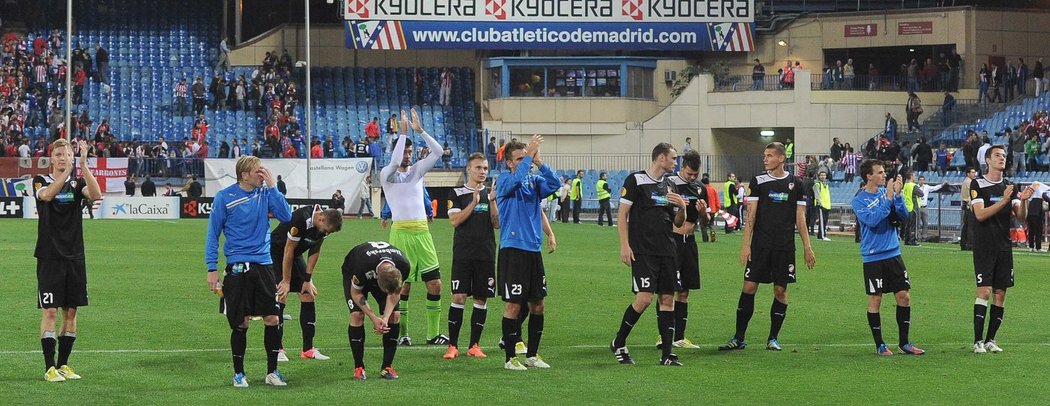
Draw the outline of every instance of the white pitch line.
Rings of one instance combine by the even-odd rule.
[[[207,349],[110,349],[88,350],[75,350],[80,354],[154,354],[177,353],[228,352],[230,348],[209,348]],[[784,347],[802,349],[818,349],[822,347],[842,348],[857,347],[869,347],[875,345],[871,343],[833,343],[817,344],[803,343],[795,344],[789,343]],[[397,351],[417,351],[432,350],[436,352],[444,351],[445,347],[441,346],[400,346]],[[568,346],[541,346],[545,348],[591,349],[600,348],[608,348],[608,345],[570,345]],[[973,343],[963,342],[953,343],[921,343],[925,347],[947,347],[958,346],[969,347]],[[39,354],[41,350],[0,350],[0,355]],[[1050,346],[1050,342],[1044,343],[1022,342],[1007,342],[1006,345],[1013,346]],[[340,352],[349,351],[349,348],[335,347],[325,351]],[[720,344],[698,344],[703,348],[715,348]],[[365,349],[374,350],[380,350],[382,346],[370,346]],[[646,345],[633,345],[637,347],[646,347]],[[249,348],[247,350],[258,350],[259,348]],[[491,350],[501,351],[497,347]]]

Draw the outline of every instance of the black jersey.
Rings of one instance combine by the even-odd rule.
[[[680,194],[687,202],[686,217],[685,221],[696,224],[699,218],[699,213],[696,208],[695,205],[698,200],[702,200],[707,204],[707,194],[705,189],[702,193],[697,184],[684,181],[683,179],[676,175],[669,176],[669,178],[676,186],[676,193]]]
[[[82,206],[86,184],[84,178],[77,178],[66,183],[50,202],[40,200],[39,195],[42,190],[56,181],[51,175],[35,176],[33,183],[39,217],[38,228],[38,236],[34,256],[40,259],[46,259],[77,260],[84,259],[84,250],[82,220]]]
[[[488,195],[488,189],[483,186],[479,191],[479,201],[474,207],[472,213],[454,230],[453,259],[495,261],[495,234],[490,213],[491,206]],[[451,190],[449,197],[448,215],[460,212],[468,206],[473,200],[474,189],[465,186]]]
[[[378,286],[376,269],[382,262],[391,261],[401,273],[403,282],[408,278],[410,267],[409,261],[402,251],[386,242],[377,241],[362,243],[353,248],[346,256],[342,265],[342,272],[345,280],[349,279],[354,288],[367,291],[378,291]]]
[[[287,240],[298,241],[294,253],[295,257],[301,255],[309,250],[311,255],[320,251],[321,246],[327,234],[320,231],[313,223],[313,214],[320,209],[316,205],[299,208],[292,213],[291,222],[282,223],[271,232],[271,251],[282,257]]]
[[[794,250],[794,236],[797,206],[806,206],[807,198],[804,184],[792,174],[788,173],[783,178],[777,178],[767,173],[752,178],[750,182],[750,193],[746,202],[757,202],[757,206],[751,243],[752,251],[759,249],[786,250]]]
[[[1010,204],[984,221],[975,223],[974,236],[974,245],[975,249],[994,251],[1012,251],[1012,244],[1010,236],[1011,220],[1011,208],[1021,203],[1016,188],[1013,196],[1004,196],[1005,189],[1010,183],[1004,180],[993,182],[982,176],[972,180],[970,185],[971,201],[971,206],[980,203],[986,208],[991,206],[1005,198],[1011,200]]]
[[[629,227],[628,231],[629,245],[635,254],[658,256],[676,256],[676,248],[670,234],[673,227],[674,207],[667,199],[668,191],[674,191],[676,187],[669,177],[662,177],[658,179],[653,179],[644,171],[639,171],[629,175],[625,180],[621,190],[621,204],[631,205],[628,215]]]

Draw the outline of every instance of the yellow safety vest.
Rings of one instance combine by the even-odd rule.
[[[597,191],[597,196],[599,200],[609,199],[611,195],[610,196],[610,192],[605,189],[605,185],[607,184],[606,180],[599,180],[596,185]]]
[[[570,189],[569,197],[571,201],[579,200],[582,196],[582,189],[581,178],[578,177],[572,181],[572,186]]]
[[[727,207],[734,206],[738,202],[736,193],[732,193],[730,189],[732,185],[736,184],[728,179],[724,184],[724,197],[723,199],[725,203],[724,206]]]
[[[916,184],[912,182],[908,182],[903,186],[902,193],[906,208],[910,214],[915,211],[913,204],[913,196],[914,188]]]

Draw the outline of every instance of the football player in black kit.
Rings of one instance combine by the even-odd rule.
[[[294,211],[290,222],[282,223],[271,232],[271,256],[273,260],[274,279],[278,282],[277,288],[278,300],[283,315],[288,293],[299,293],[301,306],[299,319],[303,335],[303,349],[300,355],[302,359],[326,360],[330,358],[313,346],[316,319],[315,300],[317,292],[312,280],[322,243],[327,235],[341,230],[342,222],[342,213],[336,209],[322,210],[318,205],[299,208]],[[288,361],[282,342],[278,361]],[[282,341],[284,321],[282,317],[279,324]],[[303,255],[309,251],[308,259],[304,260]]]
[[[675,227],[671,234],[676,246],[678,263],[680,268],[679,277],[682,285],[681,290],[676,293],[674,301],[675,328],[673,346],[679,348],[696,349],[700,348],[685,336],[686,327],[688,319],[688,299],[690,290],[699,290],[701,286],[699,262],[699,255],[694,233],[699,222],[706,222],[709,217],[698,215],[707,211],[707,193],[699,190],[697,181],[701,159],[699,154],[694,149],[683,154],[680,169],[676,175],[669,176],[670,180],[676,185],[677,193],[683,197],[687,202],[685,222],[679,227]],[[658,341],[658,348],[663,343]]]
[[[686,202],[681,195],[675,193],[676,187],[667,175],[674,169],[676,161],[676,151],[669,143],[660,143],[651,151],[652,165],[646,170],[633,173],[626,178],[622,187],[618,218],[621,261],[630,267],[632,272],[632,288],[635,298],[625,311],[618,332],[609,347],[620,364],[633,364],[626,345],[626,339],[642,314],[652,302],[654,294],[658,296],[658,328],[661,339],[661,365],[681,366],[677,356],[671,352],[675,328],[674,294],[681,290],[676,246],[671,236],[673,228],[682,226],[686,219]]]
[[[742,291],[738,303],[735,335],[724,344],[719,346],[719,350],[740,350],[746,348],[745,335],[748,324],[753,314],[755,295],[759,284],[772,283],[774,296],[770,311],[771,325],[766,345],[767,350],[781,351],[778,336],[785,318],[788,304],[787,285],[796,282],[795,267],[795,246],[793,234],[797,228],[803,243],[805,263],[810,270],[815,264],[815,256],[812,250],[805,219],[807,197],[802,181],[783,169],[786,159],[785,146],[775,141],[764,148],[763,161],[766,173],[753,177],[749,183],[750,193],[747,198],[747,217],[740,257],[741,264],[746,266]]]
[[[51,144],[51,174],[34,177],[33,186],[39,214],[37,242],[34,255],[37,259],[38,299],[38,308],[42,309],[40,328],[41,345],[45,361],[45,381],[56,382],[81,378],[67,364],[77,333],[77,309],[88,304],[82,221],[82,202],[101,199],[100,185],[88,169],[87,155],[88,149],[86,142],[79,142],[81,177],[74,178],[75,166],[73,148],[66,139],[58,139]],[[62,326],[57,335],[55,329],[59,307],[62,311]],[[57,363],[55,359],[56,344],[58,351]]]
[[[448,316],[450,343],[443,359],[455,359],[459,354],[458,345],[463,319],[464,305],[468,296],[473,296],[473,308],[471,318],[470,340],[466,354],[470,357],[487,358],[479,345],[487,314],[487,299],[495,296],[495,272],[496,248],[494,230],[499,228],[498,210],[495,203],[495,189],[484,187],[488,174],[488,161],[483,153],[474,153],[467,159],[467,180],[463,187],[456,188],[450,193],[448,214],[450,222],[454,228],[453,259],[451,283],[452,295]]]
[[[383,379],[393,380],[400,378],[392,366],[397,347],[400,330],[400,319],[398,307],[400,299],[399,291],[410,270],[409,261],[400,250],[386,242],[364,242],[353,248],[346,256],[342,265],[344,295],[350,312],[350,321],[348,329],[348,336],[355,363],[354,380],[366,380],[363,361],[364,349],[364,320],[366,316],[372,321],[374,333],[383,337],[383,356],[380,374]],[[367,301],[369,295],[375,298],[379,306],[378,314],[371,309]]]
[[[996,334],[1002,322],[1006,290],[1014,285],[1014,267],[1010,234],[1012,209],[1018,219],[1023,222],[1027,213],[1027,201],[1035,190],[1030,186],[1017,194],[1016,187],[1002,176],[1006,166],[1006,153],[1003,145],[993,145],[984,153],[988,167],[986,174],[970,181],[970,205],[975,217],[972,248],[975,278],[977,287],[974,308],[974,353],[1003,352],[996,342]],[[990,318],[986,337],[983,335],[986,312]],[[988,309],[989,299],[994,289],[994,298],[989,313]]]

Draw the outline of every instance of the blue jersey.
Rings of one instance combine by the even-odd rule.
[[[539,166],[539,175],[529,174],[533,158],[525,156],[514,172],[503,175],[496,182],[497,205],[499,212],[500,234],[500,248],[515,248],[532,252],[540,252],[542,244],[542,214],[540,203],[544,198],[560,188],[560,182],[548,165]]]
[[[223,250],[227,263],[248,262],[266,265],[272,264],[270,252],[270,225],[268,213],[272,213],[280,222],[291,222],[291,210],[284,196],[275,189],[265,186],[246,192],[235,184],[220,191],[215,195],[209,219],[205,250],[205,261],[209,270],[216,270],[218,259],[218,242],[220,234],[226,235]]]
[[[901,254],[900,245],[896,228],[889,221],[892,206],[901,222],[906,221],[908,213],[901,193],[897,194],[892,201],[886,197],[885,188],[879,188],[878,192],[873,194],[862,189],[854,198],[851,204],[858,221],[861,233],[860,252],[864,263],[873,262],[895,257]]]

